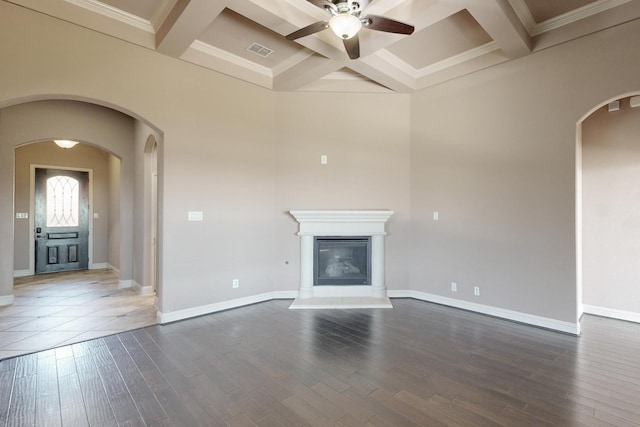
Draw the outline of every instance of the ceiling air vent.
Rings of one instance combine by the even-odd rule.
[[[263,57],[266,57],[273,53],[273,50],[254,42],[245,49],[250,52],[254,53]]]

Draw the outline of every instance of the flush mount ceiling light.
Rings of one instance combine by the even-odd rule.
[[[412,34],[414,30],[413,26],[381,16],[373,15],[360,16],[362,11],[368,4],[370,0],[306,0],[310,3],[329,12],[333,16],[327,21],[320,21],[300,29],[286,36],[287,40],[293,40],[319,32],[329,28],[342,40],[346,51],[350,59],[356,59],[360,57],[360,50],[358,33],[363,28],[379,31],[401,34]]]
[[[67,140],[54,140],[54,143],[60,147],[66,149],[72,148],[79,143],[77,141]]]

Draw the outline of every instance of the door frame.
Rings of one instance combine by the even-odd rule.
[[[97,268],[93,263],[93,222],[94,218],[93,207],[93,169],[37,164],[30,164],[30,168],[29,189],[30,193],[29,198],[29,275],[35,275],[35,234],[34,230],[35,226],[35,169],[53,169],[75,171],[88,173],[88,201],[89,205],[88,214],[89,218],[88,229],[88,269],[93,269]]]

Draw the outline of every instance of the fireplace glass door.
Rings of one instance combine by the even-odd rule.
[[[314,248],[314,285],[371,285],[371,265],[370,236],[360,237],[323,237],[315,237]]]

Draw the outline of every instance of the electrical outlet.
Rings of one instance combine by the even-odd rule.
[[[239,279],[233,279],[232,283],[232,287],[234,288],[238,288],[239,286]]]
[[[474,294],[475,296],[479,296],[480,294],[480,288],[476,286],[475,288],[474,286]]]
[[[328,163],[328,160],[327,155],[321,155],[321,164],[323,164],[323,165]]]
[[[457,283],[455,282],[451,282],[451,291],[453,292],[457,292]]]

